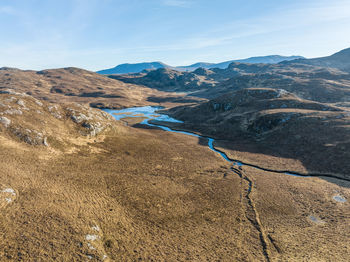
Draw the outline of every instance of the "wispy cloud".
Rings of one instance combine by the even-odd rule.
[[[6,14],[11,15],[15,14],[15,10],[10,6],[0,6],[0,14]]]
[[[191,6],[192,2],[193,1],[183,0],[163,0],[162,3],[167,6],[177,7],[186,8]]]
[[[42,13],[47,14],[39,17],[36,12],[28,11],[23,6],[0,5],[0,17],[6,22],[10,15],[17,17],[8,26],[10,30],[21,28],[24,38],[10,35],[0,42],[0,65],[18,67],[29,69],[41,69],[49,67],[57,67],[73,65],[93,69],[98,69],[110,66],[123,62],[134,62],[160,60],[173,64],[191,63],[199,60],[220,61],[251,56],[278,53],[289,54],[294,53],[306,56],[317,56],[326,55],[344,48],[346,43],[350,43],[350,35],[345,33],[350,25],[350,18],[348,14],[350,7],[350,0],[311,0],[306,3],[301,0],[260,13],[249,14],[245,16],[234,16],[224,19],[212,19],[207,23],[194,24],[187,23],[184,29],[183,24],[187,16],[197,19],[191,12],[184,12],[184,17],[173,17],[163,23],[165,14],[171,16],[175,10],[185,11],[201,2],[197,0],[152,0],[161,11],[153,17],[143,16],[136,22],[143,21],[149,25],[150,30],[141,30],[128,32],[121,27],[126,23],[131,23],[135,21],[125,20],[124,12],[119,13],[119,17],[113,15],[117,21],[111,30],[110,20],[103,20],[97,23],[94,19],[105,12],[98,9],[102,0],[73,0],[75,4],[70,6],[64,13],[66,19],[59,19],[59,15],[51,17],[50,9]],[[95,41],[84,34],[102,30],[102,25],[109,32],[105,34],[106,41]],[[134,5],[125,4],[124,9],[131,13],[139,1],[134,0]],[[139,28],[132,24],[131,29]],[[145,10],[137,10],[143,14]],[[141,7],[146,9],[148,4]]]

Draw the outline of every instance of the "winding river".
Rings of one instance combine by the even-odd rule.
[[[292,176],[301,177],[328,177],[348,181],[350,180],[345,178],[340,177],[330,174],[303,174],[291,171],[287,171],[275,170],[258,166],[253,164],[247,163],[242,162],[234,159],[229,158],[225,153],[215,148],[214,145],[215,139],[208,137],[199,135],[191,132],[175,130],[163,125],[152,123],[149,121],[154,120],[163,122],[178,123],[184,123],[181,121],[173,118],[167,115],[158,113],[156,112],[164,108],[159,106],[146,106],[142,107],[135,107],[118,110],[108,109],[102,110],[110,114],[117,120],[122,120],[123,118],[134,117],[139,117],[146,118],[140,123],[142,124],[163,129],[165,131],[187,135],[205,139],[207,139],[209,149],[219,154],[226,161],[231,163],[239,168],[242,166],[248,166],[260,170],[270,172],[278,173]]]
[[[143,117],[147,118],[140,123],[142,124],[154,127],[157,127],[169,132],[178,133],[196,137],[206,139],[208,140],[208,147],[213,151],[221,155],[225,160],[238,166],[242,166],[243,164],[241,162],[229,159],[225,153],[218,150],[213,146],[215,140],[212,138],[203,136],[190,132],[175,130],[163,125],[149,123],[149,121],[154,120],[166,122],[179,123],[184,123],[181,121],[173,118],[168,116],[168,115],[156,113],[156,111],[163,109],[163,107],[147,106],[143,107],[139,107],[129,108],[118,110],[104,109],[104,111],[112,115],[116,120],[120,120],[124,118],[131,117]]]

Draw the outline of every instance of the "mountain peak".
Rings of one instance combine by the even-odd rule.
[[[299,59],[291,61],[291,63],[307,64],[310,65],[323,67],[332,68],[338,69],[346,72],[350,72],[350,48],[348,48],[340,51],[329,56],[317,58],[307,59]]]
[[[341,57],[339,56],[344,57],[350,58],[350,48],[345,48],[347,49],[344,49],[330,56],[333,57]]]
[[[166,68],[173,69],[179,71],[193,71],[201,67],[207,69],[218,68],[222,69],[226,69],[232,62],[249,63],[255,64],[256,63],[275,64],[284,61],[288,61],[304,57],[298,56],[288,56],[272,55],[267,56],[261,56],[238,60],[232,60],[219,63],[198,62],[188,66],[181,66],[173,67],[158,61],[153,62],[149,62],[137,63],[133,64],[127,63],[121,64],[113,68],[99,71],[96,73],[105,74],[120,74],[139,73],[144,71],[155,70],[161,68]]]
[[[121,64],[113,68],[99,71],[97,71],[97,73],[104,74],[122,74],[135,73],[139,73],[145,70],[151,70],[170,67],[170,66],[158,61],[154,61],[156,62],[146,62],[131,64],[132,63],[127,63]]]

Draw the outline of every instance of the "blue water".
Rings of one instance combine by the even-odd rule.
[[[207,139],[209,148],[216,153],[222,156],[225,160],[238,166],[242,166],[242,163],[235,161],[230,160],[225,153],[222,152],[215,149],[213,144],[214,140],[213,138],[209,138],[203,137],[194,133],[183,131],[174,130],[168,127],[157,124],[152,124],[148,121],[155,120],[163,122],[179,123],[183,123],[183,122],[164,114],[155,113],[157,111],[163,109],[163,107],[149,106],[144,106],[142,107],[133,107],[119,110],[107,109],[102,110],[112,115],[116,120],[120,120],[127,117],[145,117],[141,124],[160,128],[166,131],[200,138]]]
[[[168,127],[158,124],[153,124],[148,121],[154,120],[163,122],[180,123],[184,123],[181,121],[173,118],[167,115],[158,113],[156,112],[160,110],[164,107],[148,106],[143,107],[136,107],[123,109],[119,110],[107,109],[102,110],[112,115],[116,120],[120,120],[124,118],[131,117],[142,117],[146,118],[140,123],[149,126],[161,128],[162,130],[170,132],[183,134],[199,138],[208,139],[208,145],[209,149],[220,155],[226,161],[231,163],[235,166],[240,167],[246,165],[238,161],[234,161],[228,158],[226,154],[216,149],[213,144],[216,141],[212,138],[204,137],[197,134],[191,132],[181,131],[174,130]],[[286,172],[283,174],[299,177],[306,177],[302,176],[292,173]],[[262,169],[254,166],[252,166],[260,170]]]
[[[194,133],[183,131],[178,131],[162,125],[149,123],[149,121],[154,120],[163,122],[182,123],[184,122],[175,119],[164,114],[160,114],[155,112],[164,108],[162,107],[146,106],[144,107],[137,107],[122,109],[123,110],[104,109],[104,111],[112,115],[116,120],[120,120],[124,118],[131,117],[143,117],[147,118],[140,123],[142,124],[154,127],[157,127],[169,132],[178,133],[187,135],[199,138],[207,139],[209,148],[213,151],[221,155],[225,160],[238,166],[242,166],[242,163],[230,160],[225,153],[222,152],[215,149],[213,145],[214,139],[212,138],[206,138]]]
[[[164,108],[162,107],[144,106],[146,107],[137,107],[129,108],[118,110],[108,109],[104,109],[104,111],[112,115],[116,120],[120,120],[127,117],[144,117],[148,118],[145,120],[154,120],[167,122],[182,123],[184,123],[183,122],[170,117],[164,114],[159,114],[155,112]]]
[[[297,177],[305,177],[307,176],[303,176],[296,174],[294,174],[289,172],[285,172],[284,174]]]

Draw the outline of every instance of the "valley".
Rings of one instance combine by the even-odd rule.
[[[145,72],[123,75],[104,75],[77,68],[66,68],[37,71],[8,68],[0,69],[0,249],[0,261],[346,261],[349,256],[350,190],[350,108],[350,79],[348,67],[338,61],[339,54],[330,59],[334,66],[326,66],[320,62],[299,60],[269,64],[232,63],[226,68],[198,68],[191,72],[160,68]],[[348,54],[349,49],[340,53],[342,57]]]

